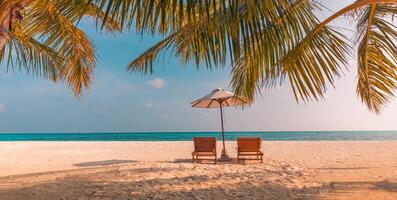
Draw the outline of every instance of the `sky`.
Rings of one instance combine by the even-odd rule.
[[[98,49],[98,61],[93,84],[89,90],[85,91],[81,99],[76,99],[65,83],[55,83],[18,72],[6,72],[5,65],[0,65],[0,133],[23,132],[111,132],[218,131],[220,127],[219,109],[194,109],[190,107],[190,102],[207,94],[217,87],[229,89],[230,75],[230,66],[213,71],[197,70],[193,64],[181,65],[177,59],[166,54],[156,61],[154,74],[149,77],[139,74],[127,72],[126,66],[132,60],[161,39],[161,36],[138,35],[131,32],[114,37],[94,31],[90,26],[83,24],[84,29],[94,41]],[[329,85],[325,98],[319,102],[297,103],[288,84],[271,90],[263,89],[262,96],[257,98],[255,105],[243,109],[229,108],[225,109],[225,131],[296,131],[369,130],[397,130],[397,101],[392,101],[380,115],[371,114],[356,96],[357,70],[354,58],[352,57],[349,71],[335,82],[335,88]],[[323,1],[332,11],[347,5],[347,1]],[[332,25],[353,29],[352,24],[342,18]]]

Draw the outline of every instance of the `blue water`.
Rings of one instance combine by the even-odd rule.
[[[152,133],[146,132],[144,133],[14,133],[10,134],[4,133],[0,134],[0,141],[190,141],[194,137],[207,136],[216,137],[220,140],[222,135],[218,132],[154,132]],[[280,141],[397,141],[397,131],[312,131],[308,132],[229,132],[225,133],[225,139],[230,141],[243,136],[258,136],[263,138],[263,140]]]

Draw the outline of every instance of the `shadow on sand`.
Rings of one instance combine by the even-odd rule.
[[[124,160],[112,159],[114,160],[109,160],[97,161],[87,162],[77,163],[73,164],[73,166],[80,167],[92,167],[101,166],[105,166],[117,164],[133,163],[138,161],[130,160]]]
[[[321,170],[356,170],[371,169],[375,168],[376,167],[324,167],[320,168],[314,168],[312,169]]]
[[[227,161],[221,161],[219,160],[217,161],[217,165],[227,164],[262,164],[264,164],[259,161],[253,160],[240,160],[240,163],[238,163],[237,159],[235,158],[231,158],[231,160]],[[175,163],[192,163],[192,159],[176,159],[172,162]],[[213,161],[203,160],[198,160],[194,162],[198,164],[214,164],[214,162]]]
[[[397,195],[397,182],[392,181],[388,180],[384,180],[380,181],[367,181],[369,182],[364,181],[360,182],[361,181],[353,182],[333,182],[329,183],[330,188],[329,192],[334,193],[343,193],[350,192],[356,190],[360,191],[360,190],[364,189],[376,191],[379,190],[385,192],[392,193],[396,193],[393,195]]]

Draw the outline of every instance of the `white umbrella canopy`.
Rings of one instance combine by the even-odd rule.
[[[209,94],[199,99],[198,99],[191,103],[192,107],[199,108],[213,108],[226,107],[242,105],[246,104],[248,102],[242,97],[238,97],[234,95],[234,93],[225,90],[220,88],[214,90]]]
[[[239,97],[235,95],[233,93],[220,88],[214,90],[209,94],[201,98],[196,100],[191,103],[191,106],[195,108],[220,108],[221,119],[222,135],[223,147],[221,157],[221,161],[226,161],[230,160],[226,152],[225,146],[224,131],[224,126],[223,107],[227,107],[243,105],[247,103],[247,102],[244,97]]]

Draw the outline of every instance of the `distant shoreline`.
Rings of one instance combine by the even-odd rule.
[[[64,131],[56,132],[58,131],[36,132],[25,132],[21,131],[15,132],[0,132],[0,136],[2,134],[108,134],[112,133],[123,134],[132,134],[159,133],[163,134],[170,133],[216,133],[221,132],[217,130],[215,131],[97,131],[99,132],[91,131]],[[263,132],[270,133],[284,133],[286,132],[305,133],[330,132],[396,132],[397,134],[397,130],[256,130],[242,131],[244,130],[238,131],[232,130],[230,131],[225,131],[225,133],[237,133],[244,132],[259,133]]]
[[[101,132],[103,133],[4,133],[0,134],[0,142],[9,141],[89,141],[191,141],[193,137],[217,137],[218,140],[221,140],[221,136],[219,132],[138,132],[126,133],[128,132],[118,133],[107,133]],[[248,137],[253,136],[262,138],[266,141],[397,141],[397,131],[296,131],[279,131],[275,132],[267,131],[253,131],[251,132],[225,132],[225,140],[230,141],[234,141],[239,137]]]

